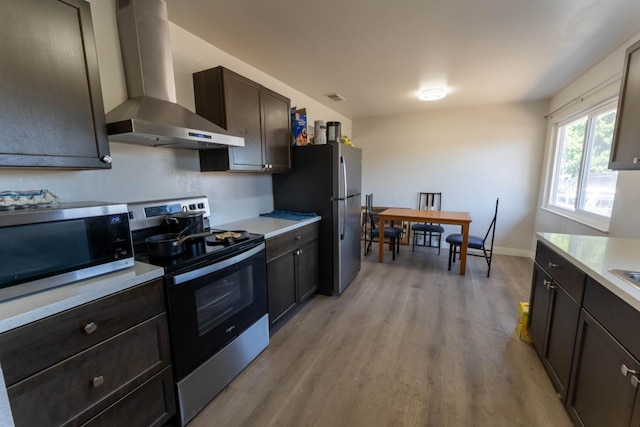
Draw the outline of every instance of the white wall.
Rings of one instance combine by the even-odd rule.
[[[541,176],[539,198],[535,226],[535,232],[551,232],[618,237],[640,238],[640,224],[638,210],[640,203],[640,192],[638,188],[640,184],[640,171],[619,171],[616,190],[616,196],[612,212],[609,233],[604,233],[546,210],[542,208],[545,199],[544,184],[549,174],[547,158],[551,155],[552,137],[555,123],[564,117],[583,110],[597,104],[618,94],[621,82],[620,78],[624,62],[624,54],[627,47],[640,39],[640,34],[638,34],[599,63],[593,67],[553,97],[550,102],[549,113],[569,103],[568,105],[548,120],[547,137],[544,156],[545,162]],[[584,99],[580,102],[570,102],[575,99]]]
[[[197,151],[153,148],[110,142],[113,169],[105,171],[68,171],[45,169],[36,170],[20,168],[0,169],[0,190],[48,189],[65,201],[100,200],[125,202],[178,196],[207,195],[213,211],[212,224],[255,216],[273,209],[271,175],[249,173],[198,173],[198,156]],[[334,112],[292,88],[205,42],[175,25],[171,25],[172,46],[178,103],[195,112],[195,107],[191,73],[219,65],[223,65],[291,99],[293,106],[306,107],[311,121],[318,119],[341,121],[345,135],[351,133],[351,120]],[[115,1],[91,0],[91,4],[105,110],[110,111],[127,98],[115,16]]]
[[[496,236],[496,253],[530,256],[530,241],[534,231],[534,223],[546,127],[543,117],[549,109],[547,101],[472,108],[443,110],[410,115],[354,120],[354,143],[363,149],[363,194],[374,193],[374,205],[417,208],[419,191],[443,192],[443,210],[468,211],[472,215],[471,234],[484,235],[493,215],[496,197],[501,197]],[[459,227],[447,226],[446,233],[459,232]]]

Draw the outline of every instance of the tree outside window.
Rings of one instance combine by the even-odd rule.
[[[617,177],[617,172],[608,169],[616,112],[616,105],[610,104],[594,110],[578,118],[559,123],[557,130],[556,147],[552,182],[549,194],[548,205],[563,211],[583,215],[610,218],[614,200]]]

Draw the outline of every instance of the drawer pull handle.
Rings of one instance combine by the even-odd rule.
[[[84,326],[84,331],[88,334],[86,335],[94,333],[98,328],[98,324],[97,326],[94,322],[90,322],[85,325]]]
[[[621,371],[622,375],[626,376],[629,374],[635,375],[636,374],[640,373],[639,371],[629,369],[625,364],[622,364],[621,369]]]
[[[299,235],[295,237],[295,239],[296,241],[301,239],[301,236]]]
[[[96,376],[98,377],[94,377],[92,381],[92,384],[94,388],[100,387],[104,382],[104,380],[103,376]]]
[[[97,330],[97,326],[94,322],[90,322],[84,326],[84,331],[88,334],[90,334],[96,331]]]
[[[558,264],[551,262],[549,262],[548,265],[549,268],[558,268],[559,266]]]
[[[621,368],[621,372],[625,377],[629,374],[631,374],[630,382],[634,388],[637,388],[639,383],[640,383],[640,380],[636,375],[640,373],[639,371],[630,369],[624,364],[622,364]]]

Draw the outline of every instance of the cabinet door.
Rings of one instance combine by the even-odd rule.
[[[223,83],[225,95],[227,130],[233,134],[243,137],[245,141],[244,147],[235,147],[230,149],[230,161],[229,166],[230,170],[263,170],[264,161],[262,147],[260,108],[260,86],[240,76],[225,70]]]
[[[528,332],[532,340],[534,347],[539,355],[542,357],[546,333],[546,328],[548,320],[548,311],[551,293],[548,287],[552,282],[550,277],[536,264],[534,264],[533,276],[530,301],[528,324]]]
[[[261,93],[262,109],[264,157],[268,172],[286,172],[291,170],[291,142],[290,131],[291,133],[290,100],[270,90],[263,88]]]
[[[631,370],[640,371],[640,363],[627,352],[601,325],[583,309],[581,313],[577,341],[575,349],[571,385],[567,405],[570,414],[576,424],[580,426],[593,427],[605,426],[609,427],[630,426],[633,419],[637,419],[634,410],[637,405],[637,387],[632,383],[633,373],[628,373],[625,377],[621,370],[623,365]]]
[[[543,353],[543,362],[562,400],[566,401],[576,334],[580,312],[580,306],[559,286],[555,284],[550,285],[552,290],[549,309],[547,330]]]
[[[319,277],[318,262],[318,240],[314,240],[303,245],[295,252],[296,256],[296,273],[298,296],[299,296],[298,301],[300,303],[307,299],[317,289]]]
[[[261,86],[254,82],[223,67],[216,67],[195,73],[193,75],[195,106],[197,114],[218,125],[235,135],[243,137],[245,141],[244,147],[231,147],[203,150],[199,150],[200,166],[201,171],[263,171],[262,131],[260,95]]]
[[[0,61],[3,65],[0,86],[0,121],[2,128],[0,135],[0,166],[20,166],[74,168],[82,169],[111,167],[94,37],[89,3],[85,1],[23,0],[3,3],[0,19]]]
[[[293,253],[290,252],[267,263],[268,299],[269,320],[270,325],[274,325],[280,319],[288,312],[296,306],[295,267],[295,259]]]
[[[640,125],[637,119],[640,114],[640,41],[626,49],[626,53],[615,126],[610,159],[609,168],[615,170],[640,169]]]

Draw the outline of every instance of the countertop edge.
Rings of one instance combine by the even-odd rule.
[[[318,216],[303,220],[298,221],[267,217],[261,217],[259,216],[227,223],[212,225],[211,228],[218,228],[228,230],[246,230],[250,232],[264,235],[264,239],[269,239],[304,226],[320,221],[322,218]]]
[[[608,264],[605,260],[600,264],[592,263],[587,260],[575,255],[554,241],[554,238],[561,237],[567,239],[573,242],[580,240],[588,240],[596,244],[599,242],[604,245],[612,241],[626,241],[636,243],[640,249],[640,240],[632,239],[613,238],[596,236],[585,236],[569,235],[558,233],[548,233],[536,232],[537,238],[552,248],[557,251],[569,261],[607,289],[638,311],[640,311],[640,290],[632,285],[627,283],[611,273],[607,270],[614,268],[627,268],[624,264],[621,266]]]
[[[0,333],[23,326],[30,323],[115,293],[163,276],[164,272],[162,268],[139,262],[135,262],[133,267],[54,288],[49,290],[6,301],[0,303]]]

